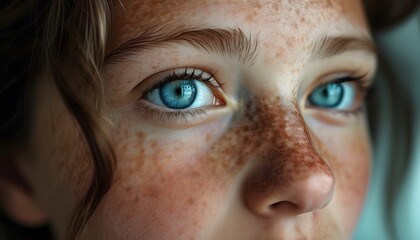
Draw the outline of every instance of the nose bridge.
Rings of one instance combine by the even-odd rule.
[[[266,100],[265,102],[255,101],[247,106],[248,111],[245,115],[247,128],[254,132],[255,138],[250,140],[252,146],[256,142],[259,149],[255,148],[254,153],[259,156],[257,163],[265,165],[266,164],[282,167],[289,169],[293,168],[299,171],[294,173],[302,173],[306,169],[310,169],[311,172],[319,170],[331,173],[329,168],[316,149],[314,138],[300,113],[296,104],[290,103],[289,105],[281,104],[281,99],[277,98],[273,101]],[[300,174],[293,174],[295,179]]]
[[[247,120],[255,124],[254,129],[259,137],[254,140],[260,142],[261,147],[254,151],[254,166],[246,179],[244,193],[246,204],[251,210],[261,215],[279,216],[279,212],[285,213],[285,211],[299,214],[316,210],[326,205],[332,197],[334,182],[334,177],[329,167],[317,151],[314,145],[314,141],[306,124],[295,105],[287,106],[281,106],[279,102],[275,103],[263,104],[256,106],[252,117]]]

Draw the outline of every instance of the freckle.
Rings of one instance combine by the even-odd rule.
[[[139,152],[138,150],[138,155],[141,157],[145,155],[145,151],[144,148],[140,148]]]
[[[211,137],[212,136],[208,133],[207,135],[206,133],[205,141],[208,142],[210,141]]]
[[[150,143],[150,147],[152,148],[156,148],[156,147],[158,144],[156,140],[151,140]]]
[[[138,139],[138,141],[143,141],[145,136],[145,135],[142,131],[138,131],[137,133],[136,131],[136,136]]]
[[[239,157],[235,163],[236,166],[240,166],[244,164],[245,160],[245,158],[243,157],[240,158]]]
[[[201,174],[196,170],[193,170],[192,173],[191,173],[193,177],[197,177]]]
[[[138,195],[136,195],[134,199],[134,203],[139,203],[140,199]]]
[[[124,201],[118,201],[117,205],[116,203],[116,208],[118,209],[122,209],[125,204]]]
[[[159,191],[152,186],[148,186],[145,190],[146,190],[145,192],[145,196],[146,196],[150,198],[157,199],[159,196]]]
[[[194,205],[195,204],[195,200],[191,197],[189,197],[187,203],[190,205]]]
[[[161,176],[160,179],[161,183],[166,183],[168,181],[166,176]]]
[[[247,22],[252,22],[253,20],[253,16],[251,15],[247,15],[245,19]]]
[[[121,153],[124,154],[128,151],[128,147],[127,144],[125,144],[121,146],[120,149]]]
[[[252,140],[250,136],[249,135],[245,135],[243,138],[243,141],[246,143],[248,143]]]
[[[131,186],[128,186],[124,188],[124,190],[127,194],[131,192],[132,188]]]

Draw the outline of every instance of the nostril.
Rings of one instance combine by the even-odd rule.
[[[281,201],[274,203],[269,206],[270,211],[275,213],[280,212],[285,215],[292,215],[299,211],[299,206],[292,202],[288,201]]]

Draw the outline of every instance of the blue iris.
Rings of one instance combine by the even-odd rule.
[[[311,105],[312,105],[325,108],[333,108],[339,106],[343,99],[344,93],[344,89],[342,85],[342,83],[328,83],[323,85],[322,85],[314,90],[310,95],[308,99]]]
[[[193,80],[175,80],[177,81],[172,81],[164,84],[160,87],[159,92],[160,97],[163,103],[168,107],[174,109],[181,109],[188,108],[194,101],[197,95],[197,89],[196,85]]]

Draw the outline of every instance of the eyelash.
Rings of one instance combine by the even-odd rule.
[[[221,88],[223,84],[219,84],[214,78],[214,75],[210,75],[210,77],[204,78],[203,75],[205,72],[201,70],[197,70],[201,72],[197,73],[196,74],[197,69],[196,68],[192,68],[186,67],[183,72],[183,73],[179,74],[174,70],[166,77],[161,81],[145,91],[146,92],[147,92],[160,87],[166,83],[173,81],[185,79],[193,80],[197,80],[205,83],[211,87],[214,88]],[[193,69],[191,73],[187,73],[189,69]],[[142,98],[144,97],[143,95]]]

